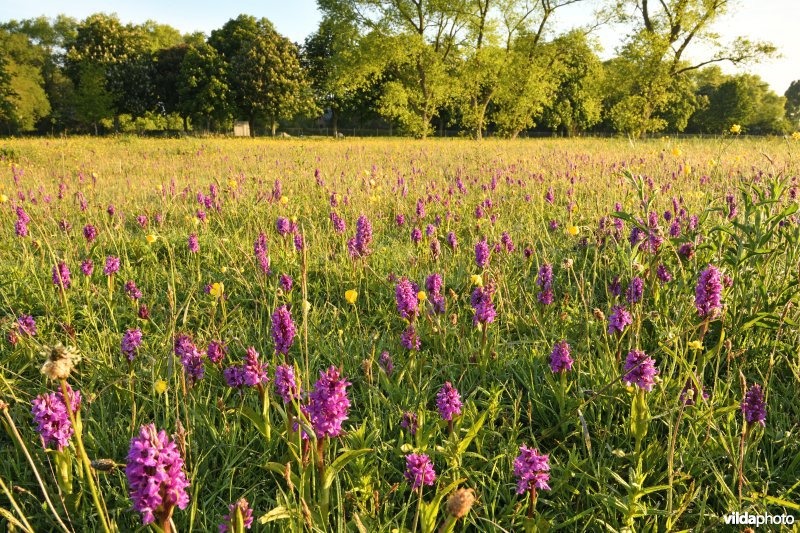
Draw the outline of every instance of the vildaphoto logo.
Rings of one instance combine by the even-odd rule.
[[[788,514],[780,514],[776,515],[762,514],[751,514],[747,512],[742,513],[738,512],[726,514],[723,518],[726,525],[749,525],[758,527],[764,525],[793,525],[795,522],[795,516]]]

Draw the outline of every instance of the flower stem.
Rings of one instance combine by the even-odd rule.
[[[94,477],[90,461],[84,447],[82,439],[82,432],[78,430],[75,413],[73,413],[66,380],[62,378],[61,383],[61,389],[64,401],[70,420],[75,431],[74,435],[80,457],[84,466],[87,481],[88,481],[94,504],[98,512],[102,527],[105,533],[110,533],[111,531],[107,522],[106,515],[100,500],[98,491],[94,481]]]

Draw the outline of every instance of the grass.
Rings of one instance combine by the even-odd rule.
[[[185,456],[191,504],[174,511],[177,531],[213,531],[231,503],[244,496],[254,510],[254,531],[431,531],[444,523],[445,501],[455,487],[475,488],[477,501],[470,512],[456,523],[455,531],[719,530],[722,516],[733,511],[800,515],[798,244],[796,193],[800,142],[729,137],[722,141],[620,140],[481,141],[348,140],[344,141],[74,139],[5,140],[0,192],[0,399],[10,404],[0,434],[0,525],[58,531],[56,514],[71,531],[99,530],[100,516],[77,458],[71,467],[80,501],[74,505],[60,492],[54,452],[46,453],[32,423],[30,402],[36,395],[56,389],[40,372],[42,346],[75,345],[84,357],[68,381],[82,391],[82,437],[89,458],[125,463],[130,440],[141,424],[152,423],[177,437]],[[337,365],[352,384],[345,435],[324,443],[330,483],[287,428],[294,406],[284,406],[269,384],[265,411],[256,390],[228,388],[222,371],[252,346],[274,367],[284,360],[297,365],[305,391],[329,365]],[[424,282],[435,271],[444,277],[445,315],[423,313],[417,322],[422,350],[404,350],[400,338],[408,323],[397,314],[393,276]],[[123,467],[95,474],[109,522],[120,531],[142,530],[139,514],[132,510]],[[225,340],[229,354],[221,367],[207,363],[205,378],[189,388],[180,361],[172,353],[175,334],[190,333],[201,349],[211,340]],[[517,495],[513,463],[522,443],[549,455],[551,491],[538,491],[534,513],[527,495]],[[664,241],[656,255],[630,245],[627,237],[639,216],[671,210],[673,196],[687,212],[679,237],[667,235],[670,222],[659,219]],[[719,319],[704,321],[694,308],[695,284],[705,266],[715,264],[730,278]],[[660,375],[652,391],[642,395],[622,379],[626,354],[636,347],[654,358]],[[495,282],[497,318],[484,332],[472,325],[473,274]],[[642,302],[630,306],[634,322],[621,337],[607,332],[611,306],[625,302],[624,288],[635,275],[646,282]],[[412,492],[403,475],[406,454],[419,451],[432,457],[438,477],[435,486]],[[278,305],[290,305],[298,336],[285,358],[274,353],[270,316]],[[740,410],[744,384],[761,383],[768,397],[766,425],[746,428]],[[447,380],[461,391],[464,408],[452,427],[438,418],[435,395]],[[346,251],[358,217],[368,215],[375,232],[371,255],[354,261]],[[492,246],[507,231],[516,246],[494,254],[483,272],[475,263],[474,245],[484,236]],[[566,339],[576,363],[568,374],[554,375],[547,364],[555,342]],[[120,352],[120,338],[128,328],[140,327],[145,338],[131,367]],[[295,219],[305,239],[305,254],[275,230],[277,216]],[[543,263],[553,265],[555,303],[543,306],[536,279]],[[678,397],[695,374],[709,395],[707,400],[685,408]],[[73,285],[61,298],[51,279],[53,265],[64,260],[71,267]],[[31,220],[29,237],[14,236],[14,206],[19,191]],[[415,245],[408,235],[442,217],[435,231],[442,254],[434,259],[426,236]],[[253,244],[260,232],[267,234],[272,275],[265,276],[254,257]],[[199,222],[197,194],[217,184],[221,210],[203,208],[207,221]],[[134,279],[151,318],[137,318],[138,307],[125,296],[124,283]],[[122,259],[112,293],[101,270],[107,255]],[[400,426],[403,411],[416,412],[421,427],[415,436]],[[21,334],[15,322],[22,315],[33,315],[39,333]],[[328,216],[334,210],[347,222],[346,233],[337,235]],[[225,303],[204,292],[208,284],[224,283]],[[88,245],[81,234],[86,223],[100,230],[97,240]],[[387,350],[396,366],[391,376],[377,363]],[[662,285],[654,274],[663,263],[674,278]],[[96,265],[89,279],[80,272],[79,264],[90,257]],[[279,274],[295,281],[290,293],[279,290]],[[190,254],[186,239],[198,234],[200,253]],[[727,195],[733,195],[739,213],[729,221]],[[618,299],[608,289],[616,275],[624,292]],[[696,249],[690,260],[677,250],[689,241]],[[416,221],[415,206],[422,198],[426,217]],[[459,247],[451,250],[444,237],[452,230]],[[344,292],[355,289],[356,304],[347,303]],[[613,217],[625,222],[615,238]],[[691,215],[699,217],[696,229],[688,229]]]

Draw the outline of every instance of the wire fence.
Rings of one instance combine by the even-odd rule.
[[[394,128],[339,128],[335,130],[329,127],[287,127],[280,130],[275,134],[274,138],[391,138],[413,138]],[[233,132],[211,132],[199,130],[188,131],[178,130],[142,130],[131,132],[102,132],[99,137],[134,136],[153,138],[216,137],[234,137]],[[570,137],[560,132],[544,131],[523,131],[516,137],[520,139],[572,138],[627,138],[624,134],[608,131],[583,132]],[[682,139],[713,139],[730,138],[730,135],[695,133],[650,133],[642,135],[637,139],[659,139],[663,138]],[[428,138],[469,139],[469,133],[463,130],[444,129],[433,132]],[[63,133],[47,132],[26,132],[14,135],[18,137],[66,137],[76,135],[90,135],[86,132]],[[253,138],[272,138],[271,130],[263,128],[255,128]],[[743,133],[736,136],[748,138],[781,137],[781,136]],[[490,131],[483,134],[483,138],[506,138],[494,132]]]

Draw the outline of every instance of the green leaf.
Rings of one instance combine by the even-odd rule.
[[[286,465],[275,462],[269,462],[262,466],[268,470],[280,475],[282,478],[285,477],[285,473]],[[292,483],[295,487],[299,487],[301,485],[301,481],[299,477],[292,471],[290,474],[290,478]]]
[[[633,398],[631,406],[631,432],[638,443],[646,436],[650,418],[650,414],[645,395],[644,389],[639,389]]]
[[[295,509],[291,509],[284,506],[279,506],[274,508],[270,511],[259,518],[258,523],[263,524],[279,520],[293,519],[299,516],[299,512]]]
[[[267,422],[261,414],[257,412],[251,407],[247,405],[243,405],[241,408],[241,414],[247,418],[252,421],[257,430],[266,438],[270,437],[269,436],[269,430],[267,426]]]
[[[489,411],[485,411],[478,420],[474,422],[472,426],[457,446],[456,452],[459,457],[463,455],[471,443],[477,435],[484,424]]]
[[[461,478],[456,480],[443,489],[438,490],[433,500],[429,503],[423,503],[421,514],[421,524],[423,533],[434,533],[436,530],[436,523],[440,506],[443,498],[458,487],[467,478]]]
[[[345,451],[336,458],[325,470],[323,478],[323,489],[329,489],[332,485],[336,475],[349,463],[355,459],[373,451],[370,447],[365,449],[353,450]]]

